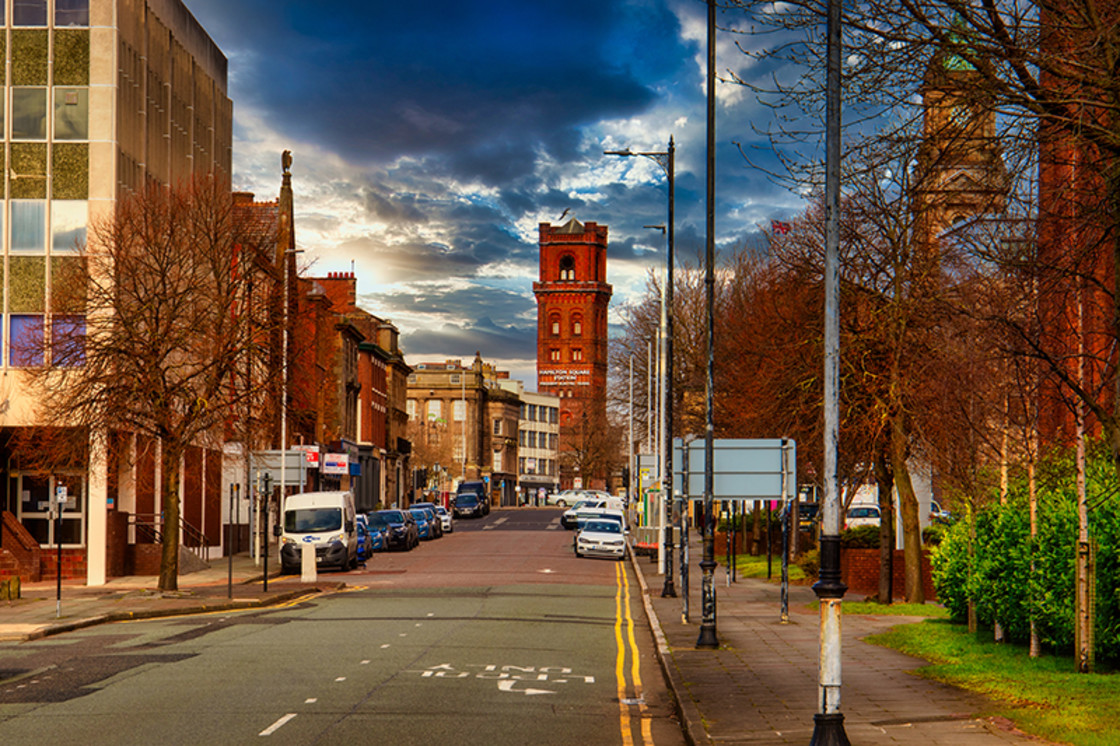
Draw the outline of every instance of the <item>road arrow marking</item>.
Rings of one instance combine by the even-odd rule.
[[[552,694],[557,692],[548,690],[544,690],[528,688],[523,690],[516,690],[512,688],[516,682],[512,680],[498,680],[498,689],[501,691],[513,691],[522,693],[529,695]]]

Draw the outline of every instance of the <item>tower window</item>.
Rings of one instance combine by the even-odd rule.
[[[553,315],[550,319],[550,332],[551,336],[556,337],[560,337],[560,317],[557,315]]]
[[[560,280],[575,280],[575,263],[574,258],[570,255],[565,255],[560,258],[559,269],[559,276]]]
[[[571,357],[572,361],[578,362],[583,361],[583,356],[582,349],[576,348],[571,351]]]
[[[561,362],[561,353],[559,349],[555,348],[550,350],[550,360],[554,362]]]
[[[572,323],[572,332],[573,336],[582,336],[582,318],[579,316],[574,316]]]

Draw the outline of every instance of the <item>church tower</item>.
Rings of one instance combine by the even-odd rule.
[[[606,421],[608,306],[613,290],[606,282],[607,226],[590,222],[583,224],[573,218],[558,227],[545,222],[539,225],[540,268],[539,279],[533,287],[538,307],[537,364],[538,392],[560,397],[561,439],[565,427],[604,428]]]

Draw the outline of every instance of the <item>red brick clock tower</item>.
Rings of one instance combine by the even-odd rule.
[[[603,428],[606,424],[607,354],[607,314],[613,287],[606,283],[607,226],[590,222],[582,224],[573,218],[558,227],[545,222],[539,225],[540,279],[533,287],[538,306],[537,370],[538,391],[560,397],[560,428],[583,423],[592,428]]]

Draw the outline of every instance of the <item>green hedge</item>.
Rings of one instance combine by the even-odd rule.
[[[1011,642],[1029,642],[1030,618],[1034,617],[1041,643],[1061,653],[1072,653],[1075,639],[1075,595],[1077,524],[1077,498],[1072,457],[1064,455],[1040,467],[1038,494],[1038,535],[1032,543],[1026,479],[1012,484],[1006,504],[992,504],[948,528],[931,560],[934,584],[939,598],[956,620],[966,620],[969,598],[974,601],[978,622],[991,627],[998,621]],[[1087,470],[1087,492],[1091,508],[1089,522],[1090,539],[1095,548],[1096,582],[1095,652],[1098,659],[1120,663],[1120,501],[1117,497],[1117,475],[1106,455],[1098,449]]]

